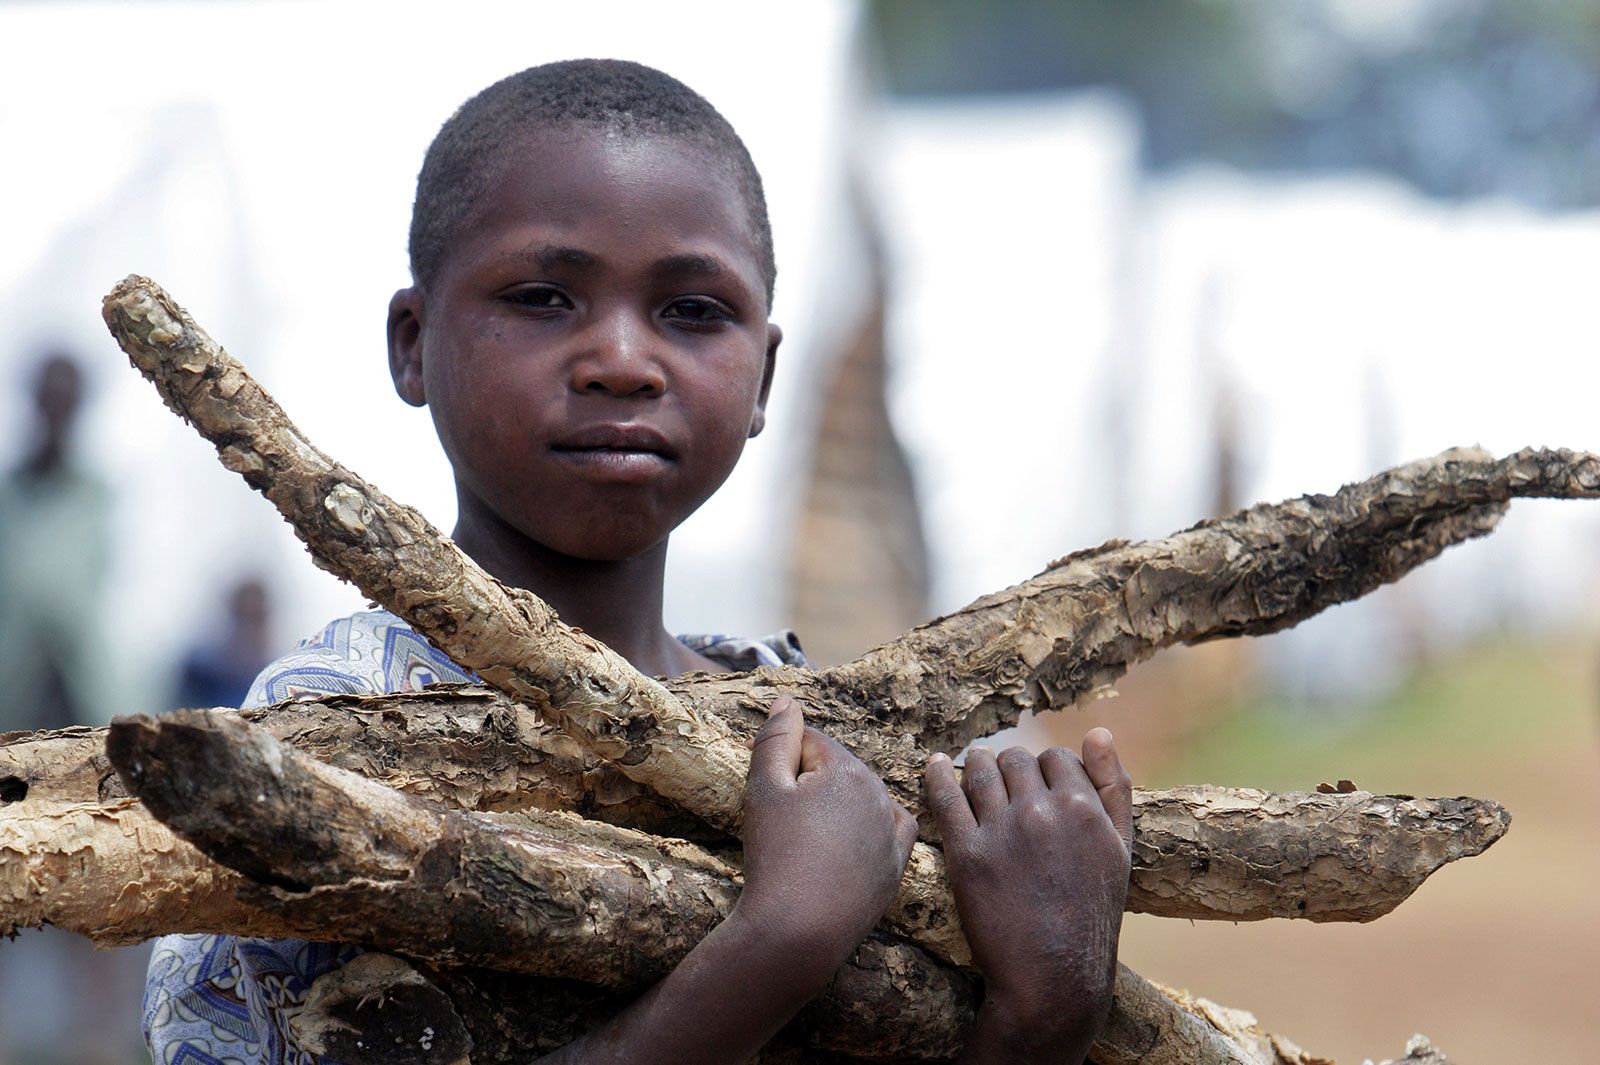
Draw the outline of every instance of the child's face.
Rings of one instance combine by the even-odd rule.
[[[397,390],[411,404],[428,404],[457,480],[463,520],[501,523],[548,549],[577,558],[622,561],[657,545],[726,480],[748,439],[759,431],[780,332],[768,322],[765,289],[747,211],[733,179],[696,149],[670,140],[611,137],[602,132],[561,130],[531,135],[448,252],[432,284],[399,292],[390,308],[390,353]]]

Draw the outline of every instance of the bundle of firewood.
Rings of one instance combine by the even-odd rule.
[[[322,565],[397,614],[484,682],[402,695],[329,697],[248,711],[196,710],[0,740],[0,931],[52,922],[111,946],[182,930],[365,943],[375,950],[319,980],[293,1026],[303,1048],[348,1062],[507,1063],[568,1041],[669,969],[731,909],[739,889],[738,823],[750,736],[779,695],[803,701],[808,719],[870,764],[924,828],[894,904],[881,925],[762,1061],[932,1060],[954,1054],[980,995],[921,799],[920,768],[932,751],[952,753],[1032,712],[1070,705],[1167,645],[1276,631],[1396,579],[1452,544],[1491,532],[1513,496],[1590,497],[1600,494],[1600,456],[1533,449],[1498,460],[1476,450],[1454,450],[1324,495],[1258,506],[1149,543],[1112,542],[1059,559],[1034,578],[911,631],[844,666],[649,679],[528,593],[492,579],[426,522],[317,450],[255,381],[151,281],[132,276],[105,298],[111,332],[172,408],[216,445],[221,461],[273,501]],[[1129,910],[1190,919],[1367,921],[1391,910],[1442,864],[1483,851],[1506,831],[1510,815],[1492,801],[1343,792],[1284,793],[1207,786],[1137,792]],[[1121,967],[1112,1017],[1091,1056],[1098,1063],[1309,1063],[1321,1060],[1260,1029],[1249,1014],[1159,987]],[[1405,1060],[1444,1061],[1422,1043]]]

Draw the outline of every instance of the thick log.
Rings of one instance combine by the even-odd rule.
[[[724,829],[737,832],[749,753],[717,718],[700,715],[598,641],[560,622],[551,608],[531,593],[508,587],[486,573],[412,508],[399,504],[315,448],[264,389],[152,281],[130,276],[106,297],[103,310],[112,334],[170,407],[217,447],[220,460],[273,502],[308,546],[317,562],[400,616],[458,662],[566,730],[587,750],[622,767],[624,773]]]
[[[930,622],[843,666],[824,672],[819,683],[844,689],[878,716],[915,733],[928,748],[954,752],[973,740],[1015,723],[1021,713],[1069,706],[1084,695],[1109,685],[1129,667],[1167,646],[1279,631],[1398,579],[1450,546],[1491,532],[1513,498],[1594,498],[1600,495],[1600,456],[1582,452],[1529,448],[1499,460],[1478,449],[1455,449],[1378,474],[1334,492],[1255,506],[1162,539],[1136,543],[1117,541],[1066,556],[1029,581],[982,598],[954,614]]]
[[[313,448],[259,385],[148,279],[129,278],[107,297],[104,313],[115,337],[169,403],[218,446],[222,460],[275,502],[319,560],[415,625],[451,656],[564,728],[589,752],[614,761],[625,774],[723,829],[736,827],[746,753],[725,722],[770,701],[775,685],[789,682],[820,720],[852,722],[841,738],[880,769],[903,800],[916,804],[914,784],[922,753],[909,735],[884,725],[905,716],[904,706],[931,698],[914,683],[940,673],[965,690],[1009,685],[1011,707],[1050,686],[1039,664],[1072,660],[1063,676],[1097,683],[1160,644],[1284,625],[1393,578],[1453,541],[1488,530],[1509,494],[1593,494],[1600,459],[1566,453],[1524,454],[1499,465],[1480,457],[1445,457],[1433,471],[1407,467],[1321,508],[1314,498],[1250,510],[1230,527],[1202,526],[1168,540],[1071,556],[1034,583],[932,624],[840,672],[760,671],[748,678],[690,677],[676,688],[704,690],[705,699],[680,699],[583,634],[562,625],[544,603],[488,577],[413,511],[393,502]],[[937,852],[919,845],[888,921],[950,960],[967,958]],[[1209,613],[1191,601],[1205,574],[1246,552],[1258,556],[1256,569],[1208,595]],[[931,732],[947,743],[959,725],[983,719],[981,696]],[[1094,645],[1057,655],[1058,643]],[[1275,522],[1298,534],[1273,538]],[[1465,462],[1474,476],[1449,473]],[[1254,552],[1239,547],[1251,532]]]
[[[496,969],[572,977],[610,985],[637,985],[664,972],[730,911],[737,894],[737,870],[697,847],[561,815],[476,815],[450,810],[316,761],[231,714],[186,710],[160,718],[124,718],[113,724],[107,750],[130,788],[161,818],[211,857],[255,879],[240,893],[251,902],[341,938],[399,950],[434,962],[486,964]],[[806,1014],[812,1044],[861,1056],[949,1057],[957,1050],[976,998],[966,978],[910,946],[879,935],[868,941]],[[1256,1059],[1233,1029],[1176,1008],[1173,999],[1124,967],[1119,972],[1113,1020],[1095,1060],[1245,1063]],[[567,833],[546,832],[550,817],[566,821]]]
[[[211,924],[257,935],[279,933],[281,921],[260,921],[252,907],[238,903],[234,892],[246,882],[239,874],[210,862],[132,799],[97,802],[62,802],[42,796],[0,806],[0,936],[48,923],[85,936],[101,946],[127,946],[166,932],[200,930]]]
[[[593,753],[617,762],[624,773],[726,831],[737,826],[739,788],[748,756],[709,706],[722,702],[745,714],[757,712],[783,687],[792,687],[815,711],[853,722],[851,739],[903,764],[886,778],[901,793],[910,792],[922,754],[909,733],[890,729],[896,696],[910,692],[904,674],[888,684],[874,674],[838,674],[825,684],[795,671],[762,671],[747,678],[687,678],[683,684],[704,686],[705,699],[679,699],[582,634],[561,625],[541,601],[486,577],[414,513],[398,507],[309,445],[270,398],[163,293],[143,279],[130,278],[106,299],[106,316],[115,336],[170,404],[216,444],[223,462],[268,495],[309,543],[319,564],[355,582],[493,685],[532,705]],[[936,851],[919,846],[892,915],[896,924],[948,958],[965,956]],[[1072,632],[1051,634],[1033,625],[1031,645],[1011,659],[1012,643],[973,647],[946,640],[923,668],[965,669],[1026,690],[1039,676],[1014,674],[1016,661],[1028,666],[1081,651]],[[1457,515],[1464,528],[1425,528],[1425,514],[1380,546],[1391,578],[1455,540],[1492,526],[1494,505]],[[1209,637],[1179,622],[1162,632],[1136,632],[1136,640],[1100,640],[1095,647],[1126,650],[1123,665],[1161,644]],[[930,741],[952,743],[960,729],[986,728],[981,699],[922,729]],[[1167,590],[1160,581],[1123,581],[1123,599],[1149,591],[1149,606],[1129,612],[1132,620],[1160,611]],[[1536,494],[1594,494],[1592,470],[1562,479],[1552,473]],[[1090,654],[1062,673],[1068,680],[1116,675],[1108,657]],[[1284,586],[1318,577],[1316,568],[1293,564],[1305,554],[1295,543],[1282,570]],[[1543,453],[1533,457],[1542,468],[1573,467],[1571,454]],[[1021,596],[1018,617],[1027,620],[1030,598]],[[1247,631],[1224,615],[1228,632]],[[841,693],[840,678],[856,687]]]
[[[1287,793],[1208,786],[1135,791],[1135,838],[1128,911],[1191,919],[1367,921],[1391,911],[1442,864],[1480,853],[1503,835],[1511,818],[1503,808],[1487,800],[1347,794]],[[238,715],[318,759],[397,789],[462,809],[483,811],[566,810],[662,836],[683,836],[683,827],[700,832],[701,841],[726,848],[734,843],[647,794],[613,768],[580,755],[565,735],[539,722],[529,710],[487,689],[471,687],[392,696],[341,696],[242,711]],[[83,805],[128,795],[103,752],[104,729],[0,736],[0,782],[14,778],[33,797]]]
[[[110,729],[107,751],[127,784],[155,815],[213,859],[253,880],[239,891],[242,899],[329,938],[372,945],[438,964],[467,964],[635,988],[664,974],[730,912],[738,895],[738,870],[700,847],[558,814],[477,814],[452,810],[316,761],[231,714],[181,710],[160,718],[120,718]],[[960,1030],[972,1015],[973,992],[967,978],[907,944],[881,938],[870,943],[812,1007],[819,1041],[841,1051],[947,1056],[959,1047]]]

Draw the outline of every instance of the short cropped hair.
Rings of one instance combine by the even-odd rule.
[[[724,117],[707,100],[676,79],[654,68],[622,60],[583,59],[555,62],[523,70],[487,87],[463,104],[441,128],[426,153],[419,176],[409,235],[410,265],[415,282],[425,286],[436,277],[450,245],[518,143],[518,133],[534,129],[592,128],[634,137],[664,137],[695,145],[729,168],[748,212],[769,305],[777,273],[771,230],[761,179],[744,143]]]

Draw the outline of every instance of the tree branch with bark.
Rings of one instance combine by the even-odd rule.
[[[898,799],[920,812],[920,768],[930,749],[953,750],[1031,710],[1067,705],[1166,645],[1278,630],[1397,578],[1454,543],[1489,532],[1514,496],[1593,497],[1600,489],[1600,459],[1583,453],[1528,450],[1498,461],[1478,451],[1452,451],[1325,495],[1260,506],[1147,544],[1115,542],[1061,559],[1031,581],[994,594],[833,670],[773,669],[652,681],[585,634],[564,626],[538,598],[489,578],[429,525],[314,448],[254,381],[150,281],[130,277],[105,300],[111,332],[170,405],[217,446],[220,459],[275,503],[323,566],[356,584],[498,690],[442,693],[389,706],[319,703],[325,728],[300,706],[259,712],[258,722],[373,777],[465,809],[581,809],[585,814],[717,840],[736,830],[747,754],[741,742],[779,694],[802,700],[811,719],[879,771]],[[1372,796],[1273,796],[1236,789],[1182,789],[1141,796],[1132,903],[1151,912],[1243,918],[1289,915],[1359,921],[1386,911],[1443,861],[1479,851],[1505,831],[1505,811],[1476,800],[1420,800]],[[338,884],[395,882],[375,873],[416,874],[399,856],[445,855],[505,874],[507,855],[539,854],[515,875],[532,884],[578,852],[587,871],[634,869],[668,844],[575,818],[522,815],[520,822],[445,810],[358,777],[320,778],[306,777],[389,812],[391,854],[312,850],[327,860],[359,859]],[[1216,1006],[1160,991],[1124,969],[1100,1061],[1312,1061]],[[886,928],[870,941],[912,969],[951,973],[966,957],[936,847],[919,844]],[[320,907],[319,928],[341,912],[366,921],[370,943],[381,937],[370,906],[326,901],[375,889],[320,885],[287,872],[285,841],[301,830],[286,822],[276,845],[250,833],[222,849],[253,878],[232,893],[265,914]],[[56,735],[31,802],[68,818],[91,786],[97,811],[125,803],[87,735]],[[681,943],[715,913],[737,867],[709,851],[677,851],[672,877],[702,888],[660,896],[664,920],[682,921]],[[237,718],[212,715],[206,726],[240,750],[279,751],[280,764],[316,766]],[[201,796],[165,779],[157,813],[198,840],[208,836],[190,820]],[[434,961],[477,961],[488,930],[515,916],[487,907],[467,945],[451,945]],[[1281,858],[1308,840],[1347,864],[1326,879]],[[553,944],[547,956],[591,967],[600,938]],[[161,728],[133,721],[120,726],[128,751],[145,758]],[[395,948],[413,957],[431,957],[412,924]],[[7,767],[8,747],[0,748],[0,799],[7,779],[31,780]],[[493,1008],[476,1012],[483,1032],[506,1019]],[[208,865],[198,852],[175,848],[197,875]],[[376,752],[431,750],[436,756],[394,760]],[[161,789],[127,763],[128,778]],[[495,1000],[460,992],[457,1004]]]

